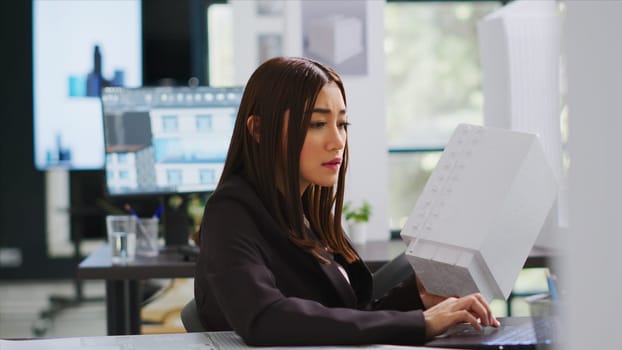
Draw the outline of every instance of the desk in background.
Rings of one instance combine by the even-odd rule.
[[[78,265],[77,275],[78,279],[104,279],[106,286],[106,300],[107,334],[112,335],[140,334],[141,324],[140,314],[141,302],[140,280],[156,278],[181,278],[194,277],[194,262],[184,258],[179,252],[172,250],[163,250],[157,257],[138,257],[132,262],[126,265],[112,265],[110,247],[106,243],[97,249]]]
[[[141,321],[140,316],[141,302],[139,281],[154,278],[183,278],[194,277],[195,267],[195,262],[184,258],[178,251],[165,249],[156,257],[137,257],[134,261],[125,265],[113,265],[111,261],[111,253],[108,244],[103,244],[78,265],[77,275],[78,279],[102,279],[106,281],[106,300],[107,334],[112,335],[141,334]],[[371,242],[356,248],[373,271],[405,250],[405,247],[401,240],[385,242]]]
[[[113,265],[111,261],[111,253],[108,244],[103,244],[78,265],[77,275],[78,279],[102,279],[106,281],[106,300],[107,334],[112,335],[141,334],[141,321],[140,316],[141,302],[139,281],[154,278],[183,278],[194,277],[195,267],[195,262],[185,259],[183,255],[177,251],[164,249],[157,257],[138,257],[132,262],[125,265]],[[406,248],[401,240],[392,240],[388,241],[374,241],[355,247],[363,259],[373,271],[403,252]],[[524,267],[544,267],[549,266],[550,251],[542,249],[533,249]]]

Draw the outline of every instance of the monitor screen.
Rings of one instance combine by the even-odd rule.
[[[36,168],[42,170],[58,167],[75,170],[104,169],[104,152],[100,102],[99,95],[104,86],[140,86],[142,82],[141,0],[102,0],[82,1],[60,0],[51,1],[33,0],[33,65],[34,155]]]
[[[133,88],[110,87],[103,89],[101,98],[103,111],[104,138],[106,157],[105,165],[107,190],[112,195],[131,195],[206,192],[214,190],[222,172],[243,90],[242,87],[154,87]]]

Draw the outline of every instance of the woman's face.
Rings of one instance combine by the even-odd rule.
[[[336,84],[331,82],[325,85],[320,91],[313,109],[309,126],[300,155],[300,184],[301,194],[311,184],[323,186],[333,186],[337,181],[347,137],[347,119],[345,105],[341,92]]]

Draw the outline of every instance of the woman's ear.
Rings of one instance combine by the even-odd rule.
[[[247,118],[246,125],[248,131],[258,144],[260,141],[260,119],[257,115],[252,115]]]

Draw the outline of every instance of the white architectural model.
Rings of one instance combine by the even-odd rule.
[[[334,64],[339,64],[359,54],[363,51],[363,24],[361,19],[354,17],[348,17],[336,15],[315,20],[309,25],[308,34],[309,52]]]
[[[484,125],[487,126],[534,133],[538,134],[547,158],[558,181],[559,199],[550,212],[535,245],[555,249],[560,248],[558,243],[568,226],[568,214],[566,194],[567,188],[562,162],[562,141],[560,124],[560,41],[561,22],[557,2],[553,0],[533,1],[516,0],[508,4],[488,15],[478,22],[478,38],[483,78],[484,108]]]
[[[407,245],[406,256],[427,290],[431,293],[446,296],[462,296],[478,291],[489,301],[493,298],[507,298],[524,263],[557,196],[557,182],[537,136],[529,133],[462,124],[457,127],[400,234]]]

